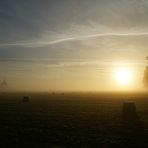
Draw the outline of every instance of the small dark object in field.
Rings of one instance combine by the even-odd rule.
[[[134,102],[130,102],[130,101],[128,102],[124,102],[123,107],[123,117],[124,125],[130,129],[131,131],[133,128],[133,131],[138,131],[138,132],[142,131],[142,125],[136,110],[136,106]]]
[[[137,113],[136,106],[134,102],[124,102],[123,107],[123,121],[124,129],[123,127],[125,134],[126,139],[127,137],[128,143],[127,145],[132,145],[134,144],[135,146],[133,147],[144,147],[140,145],[145,145],[146,142],[147,144],[147,134],[146,134],[142,123]],[[135,143],[136,143],[137,143],[136,146]],[[125,147],[127,147],[126,145]]]
[[[134,102],[128,101],[126,102],[124,102],[123,105],[123,113],[126,114],[131,114],[136,113],[136,107]]]
[[[22,100],[24,102],[29,102],[29,98],[30,99],[28,96],[24,96]]]
[[[55,95],[55,92],[52,92],[52,95]]]

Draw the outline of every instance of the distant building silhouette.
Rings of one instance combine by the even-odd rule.
[[[5,81],[7,80],[3,80],[0,85],[1,91],[7,91],[8,85],[9,84]]]
[[[4,79],[1,83],[2,88],[3,87],[7,87],[7,83]]]

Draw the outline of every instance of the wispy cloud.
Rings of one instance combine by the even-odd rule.
[[[96,34],[81,36],[71,37],[60,39],[55,40],[51,41],[43,41],[27,42],[24,41],[24,42],[7,43],[0,43],[0,47],[15,46],[31,47],[40,47],[50,45],[58,44],[64,42],[66,42],[74,40],[82,40],[91,38],[102,37],[127,37],[134,36],[132,37],[136,36],[134,37],[143,36],[148,36],[148,35],[147,31],[146,33],[110,33]]]

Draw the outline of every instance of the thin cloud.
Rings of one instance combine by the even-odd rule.
[[[99,37],[110,37],[114,36],[119,37],[137,36],[137,37],[140,36],[148,36],[148,35],[147,31],[146,33],[110,33],[96,34],[90,35],[80,36],[67,38],[55,40],[47,42],[42,41],[34,42],[20,42],[16,43],[18,42],[14,43],[2,43],[1,42],[0,47],[17,46],[30,47],[40,47],[48,45],[52,45],[57,44],[64,42],[66,42],[74,40],[80,40],[92,38]]]

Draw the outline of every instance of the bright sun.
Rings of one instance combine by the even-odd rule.
[[[116,80],[118,84],[122,85],[126,85],[130,84],[130,83],[132,79],[132,72],[130,71],[131,70],[125,67],[122,67],[115,70],[115,74],[114,77],[115,75],[115,80]]]

